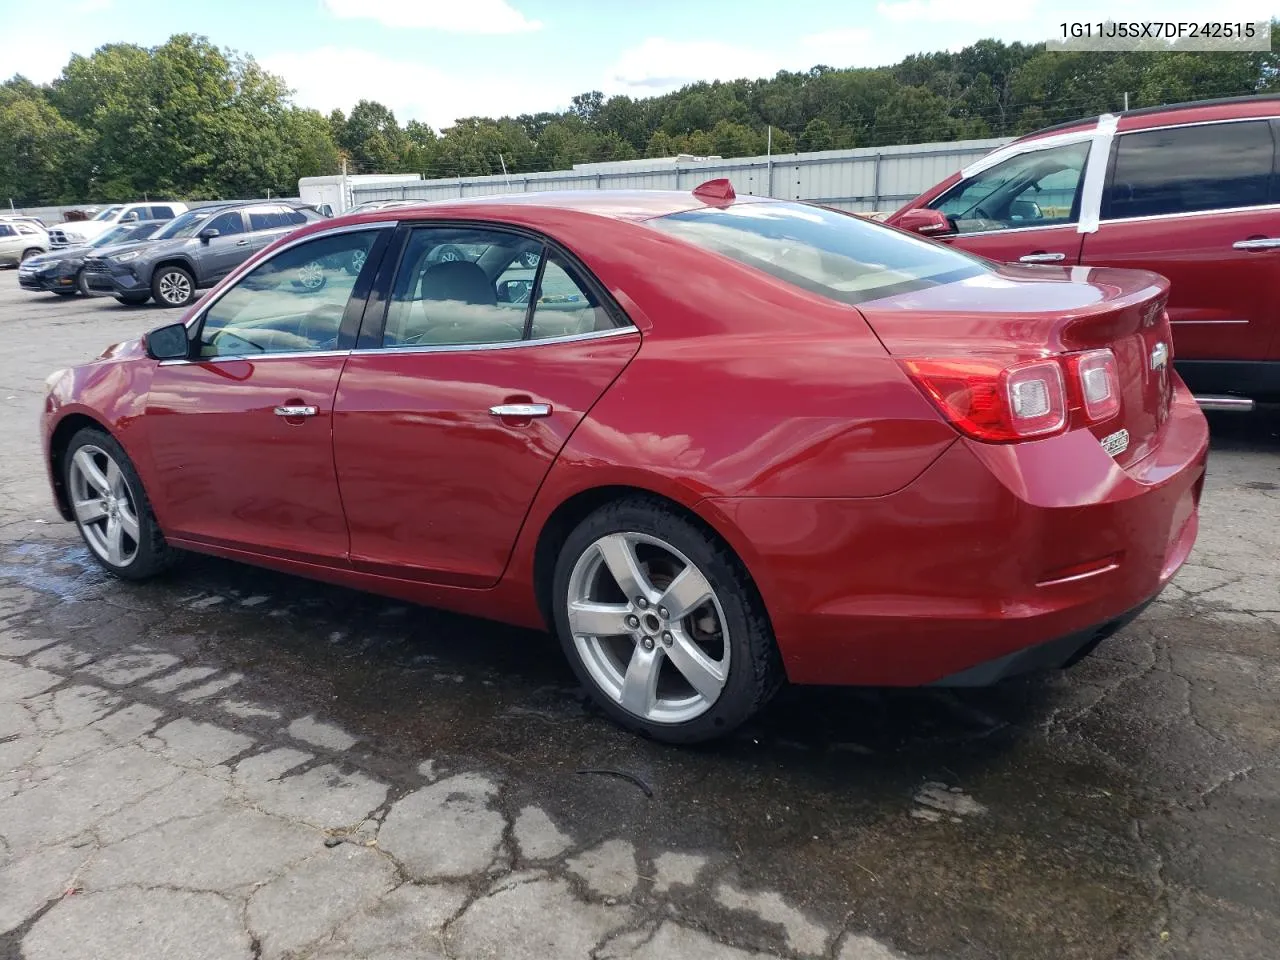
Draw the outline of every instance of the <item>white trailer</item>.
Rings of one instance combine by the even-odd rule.
[[[299,198],[304,202],[332,215],[340,215],[354,205],[353,188],[388,187],[420,183],[422,179],[421,174],[377,174],[355,175],[339,174],[327,176],[305,177],[298,181]]]

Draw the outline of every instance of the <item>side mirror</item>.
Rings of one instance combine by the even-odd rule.
[[[1011,202],[1009,208],[1010,219],[1014,220],[1025,221],[1039,220],[1043,219],[1043,212],[1036,201],[1019,199]]]
[[[517,279],[504,281],[497,286],[497,301],[503,303],[525,303],[529,298],[533,284],[532,280]]]
[[[207,243],[211,240],[220,236],[220,232],[217,228],[207,227],[200,231],[198,235],[199,239],[204,243]]]
[[[189,352],[188,330],[183,323],[174,323],[154,329],[145,336],[146,353],[151,359],[160,360],[187,359]]]
[[[899,219],[896,225],[901,229],[916,233],[928,237],[932,237],[954,233],[955,229],[945,214],[935,209],[920,207],[906,211]]]

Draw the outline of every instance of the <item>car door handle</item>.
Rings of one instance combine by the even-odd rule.
[[[1054,253],[1042,252],[1037,252],[1021,256],[1018,262],[1023,263],[1046,263],[1059,262],[1066,259],[1065,253],[1058,252]]]
[[[235,246],[246,246],[250,245],[251,241],[247,239],[242,239],[236,242]]]
[[[550,416],[552,412],[551,404],[541,403],[511,403],[492,406],[488,411],[494,417],[525,419]]]
[[[1233,249],[1246,251],[1261,250],[1280,248],[1280,238],[1271,238],[1259,237],[1238,241],[1233,244]]]
[[[288,418],[297,418],[312,417],[318,415],[318,407],[311,405],[282,405],[274,408],[274,412],[276,416]]]

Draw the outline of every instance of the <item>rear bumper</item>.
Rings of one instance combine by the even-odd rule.
[[[770,614],[790,680],[797,683],[913,686],[998,679],[1027,665],[1062,663],[1158,594],[1182,564],[1194,544],[1208,444],[1208,426],[1188,390],[1179,384],[1168,420],[1151,454],[1121,469],[1088,430],[1017,445],[989,445],[959,440],[914,482],[891,496],[865,499],[739,498],[704,501],[713,518],[736,532]]]
[[[993,659],[935,681],[933,686],[954,687],[976,687],[987,686],[1008,678],[1028,673],[1068,668],[1091,653],[1096,647],[1133,621],[1150,605],[1150,600],[1110,621]]]

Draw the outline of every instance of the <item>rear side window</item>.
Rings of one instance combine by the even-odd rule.
[[[14,228],[6,224],[0,224],[0,237],[7,236],[13,236],[17,234]]]
[[[958,251],[864,219],[812,206],[781,202],[745,202],[726,207],[694,210],[649,220],[648,225],[762,271],[804,289],[843,303],[854,304],[968,278],[990,270],[983,262]]]
[[[1275,148],[1270,126],[1265,120],[1189,126],[1125,134],[1118,137],[1112,176],[1103,210],[1104,220],[1255,206],[1273,201],[1272,183]]]
[[[174,212],[172,208],[168,206],[154,206],[150,207],[150,219],[165,220],[173,218]]]

